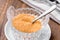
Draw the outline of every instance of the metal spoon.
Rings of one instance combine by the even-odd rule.
[[[57,6],[55,5],[54,5],[48,10],[47,10],[42,14],[34,19],[32,22],[33,23],[39,19],[45,16],[53,11],[54,11]]]

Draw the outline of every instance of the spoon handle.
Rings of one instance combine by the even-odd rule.
[[[43,17],[48,14],[54,10],[56,10],[54,9],[58,6],[54,5],[48,10],[47,10],[42,14],[34,19],[32,22],[33,23],[37,20]]]

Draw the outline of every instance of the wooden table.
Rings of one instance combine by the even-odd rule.
[[[4,28],[6,21],[7,23],[6,12],[7,8],[12,5],[16,8],[24,8],[29,7],[29,6],[19,0],[0,0],[0,40],[7,40],[7,39],[4,34]],[[56,22],[51,19],[50,19],[49,23],[51,30],[52,33],[51,36],[50,40],[60,40],[60,25],[56,23]]]

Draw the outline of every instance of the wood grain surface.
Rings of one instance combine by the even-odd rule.
[[[7,40],[6,36],[4,34],[4,28],[6,21],[7,23],[6,12],[8,7],[12,5],[16,8],[23,8],[30,7],[21,1],[19,0],[0,0],[0,40]],[[54,21],[51,19],[50,19],[49,23],[51,30],[51,36],[50,40],[60,40],[60,24],[58,24]]]

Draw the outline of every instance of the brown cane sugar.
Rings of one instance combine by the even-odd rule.
[[[32,22],[32,21],[35,17],[29,14],[20,14],[16,16],[12,19],[12,24],[15,29],[19,31],[28,33],[35,32],[41,29],[41,23],[38,19],[33,25]]]

